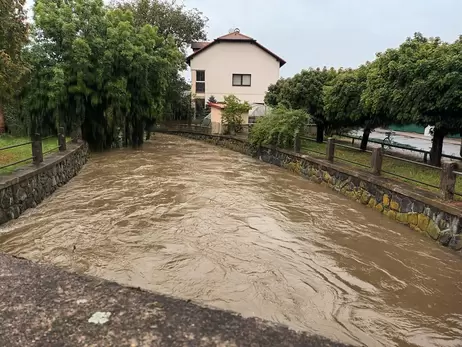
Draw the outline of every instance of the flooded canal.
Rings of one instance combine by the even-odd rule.
[[[0,234],[0,250],[37,261],[53,263],[68,269],[242,313],[246,316],[257,316],[354,345],[377,346],[462,346],[462,260],[458,255],[440,247],[433,242],[363,206],[345,199],[328,189],[297,177],[281,169],[228,150],[182,138],[157,134],[142,150],[120,150],[93,156],[81,173],[38,207],[2,227]]]

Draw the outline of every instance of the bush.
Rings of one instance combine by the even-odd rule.
[[[259,145],[264,144],[277,146],[281,148],[292,148],[294,144],[294,137],[296,133],[302,134],[304,128],[308,122],[310,117],[304,110],[291,110],[283,107],[279,107],[271,111],[269,115],[259,118],[251,130],[250,139],[251,144]]]
[[[241,132],[242,128],[242,115],[249,112],[251,107],[247,101],[241,102],[235,95],[224,96],[225,103],[226,105],[222,112],[222,124],[227,126],[227,132],[230,133],[237,132]]]

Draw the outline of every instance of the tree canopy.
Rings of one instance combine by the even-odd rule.
[[[179,4],[173,0],[112,0],[112,6],[131,11],[134,16],[135,25],[140,26],[147,24],[154,26],[158,28],[158,33],[163,36],[172,36],[177,46],[184,52],[186,51],[186,46],[192,42],[206,39],[205,27],[208,20],[199,10],[195,9],[187,10],[183,4]]]
[[[461,52],[462,44],[460,38],[452,44],[444,42],[437,38],[426,38],[418,33],[395,49],[390,49],[383,53],[378,55],[368,76],[367,86],[364,93],[364,99],[366,110],[374,114],[385,116],[397,123],[413,123],[425,126],[430,125],[435,127],[431,153],[431,162],[436,165],[440,164],[444,135],[460,133],[462,126],[462,57]]]
[[[34,7],[34,19],[35,25],[30,46],[25,50],[25,57],[33,69],[30,83],[24,91],[24,105],[26,113],[32,119],[31,130],[43,133],[55,130],[57,125],[65,125],[69,130],[82,129],[82,135],[94,149],[103,149],[113,146],[122,135],[126,144],[141,145],[145,128],[165,113],[172,114],[179,111],[172,108],[172,103],[167,104],[166,100],[181,101],[186,89],[185,82],[179,76],[179,72],[184,66],[184,57],[173,36],[161,34],[158,28],[149,24],[140,24],[129,9],[106,7],[102,0],[71,0],[65,1],[37,0]]]
[[[378,54],[374,62],[368,62],[355,69],[314,69],[304,70],[291,78],[279,80],[276,84],[270,86],[264,101],[271,106],[282,105],[295,109],[305,110],[311,115],[318,128],[318,141],[322,139],[321,133],[326,127],[337,128],[348,128],[363,127],[364,133],[361,148],[366,149],[369,134],[374,128],[398,124],[418,124],[424,126],[435,126],[431,152],[431,162],[435,165],[440,165],[443,140],[447,134],[460,134],[462,129],[462,37],[452,43],[446,43],[437,38],[427,38],[417,32],[413,37],[408,39],[398,47]]]
[[[19,91],[23,83],[24,78],[28,71],[27,66],[21,58],[21,51],[28,39],[28,25],[26,21],[26,15],[24,7],[26,0],[0,0],[0,96],[0,133],[4,132],[4,112],[11,108],[13,100]]]
[[[328,125],[325,117],[323,92],[324,86],[329,85],[335,77],[337,73],[335,69],[317,69],[312,69],[304,70],[290,78],[283,80],[279,80],[276,84],[269,87],[265,100],[267,104],[274,107],[280,104],[293,109],[300,109],[310,114],[311,118],[316,124],[318,129],[317,138],[319,142],[323,141],[324,128]]]

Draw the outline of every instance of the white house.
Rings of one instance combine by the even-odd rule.
[[[269,85],[277,82],[280,76],[280,69],[286,62],[281,58],[250,37],[242,34],[237,29],[229,34],[219,37],[211,42],[196,42],[192,44],[193,53],[186,58],[191,71],[192,93],[196,108],[203,108],[209,97],[213,95],[218,102],[224,101],[224,96],[233,94],[243,101],[251,103],[263,103],[265,94]]]

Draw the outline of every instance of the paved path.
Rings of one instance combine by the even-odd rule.
[[[418,149],[430,151],[431,147],[431,139],[433,138],[421,134],[401,132],[394,132],[393,141],[405,145],[410,145]],[[448,155],[459,156],[460,148],[460,140],[452,138],[445,138],[443,148],[443,153]],[[373,139],[382,141],[385,137],[388,130],[382,129],[374,129],[376,130],[370,134],[370,139]],[[358,130],[351,133],[357,136],[362,136],[363,132],[362,130]]]
[[[344,346],[318,337],[295,332],[286,327],[277,325],[254,318],[246,318],[230,312],[202,307],[190,302],[119,285],[115,283],[93,278],[69,273],[52,266],[35,264],[29,261],[0,254],[0,346],[134,346]]]

